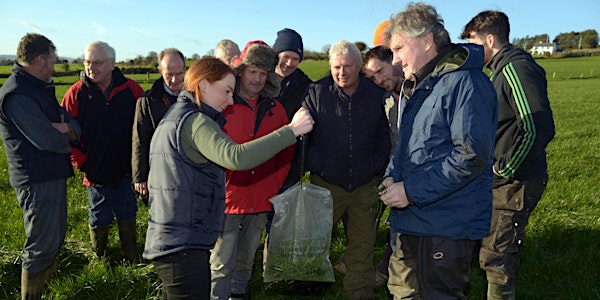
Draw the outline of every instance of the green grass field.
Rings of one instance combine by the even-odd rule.
[[[557,131],[555,139],[548,147],[550,181],[544,197],[530,219],[524,244],[525,249],[517,285],[517,299],[600,299],[600,288],[597,283],[600,278],[600,262],[595,257],[600,251],[600,140],[600,123],[598,119],[600,107],[600,56],[538,61],[547,70],[549,95],[554,114]],[[151,265],[146,262],[133,266],[124,265],[118,260],[119,242],[114,227],[110,239],[111,260],[97,260],[90,249],[87,225],[87,193],[81,182],[81,174],[77,173],[76,177],[69,180],[68,195],[69,210],[67,234],[65,244],[59,255],[58,273],[55,280],[51,281],[47,294],[48,299],[160,299],[160,282]],[[5,155],[0,155],[0,249],[0,299],[19,299],[20,263],[19,259],[24,239],[22,213],[9,182]],[[286,282],[263,284],[260,272],[262,253],[259,249],[254,277],[250,285],[252,299],[340,299],[343,275],[336,272],[336,282],[307,294],[299,294]],[[465,289],[469,299],[481,299],[485,282],[474,260],[471,282]],[[304,61],[300,66],[314,81],[328,73],[326,61]],[[332,240],[331,259],[335,263],[344,250],[343,233],[337,226]],[[147,208],[140,204],[138,218],[138,247],[141,254],[147,220]],[[55,78],[58,100],[77,78]],[[375,261],[379,260],[385,241],[383,224],[379,232]],[[158,74],[151,74],[150,82],[145,75],[133,76],[147,89]],[[378,299],[391,299],[384,287],[377,290]]]

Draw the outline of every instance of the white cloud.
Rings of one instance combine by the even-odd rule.
[[[154,36],[154,33],[142,30],[142,29],[137,28],[129,26],[127,28],[132,31],[143,34],[149,36]]]
[[[105,27],[101,25],[95,21],[92,21],[91,25],[92,25],[96,32],[96,33],[100,34],[104,34],[108,33],[108,29]]]
[[[43,31],[41,26],[38,26],[38,25],[25,20],[20,21],[20,23],[26,27],[30,27],[38,31]]]

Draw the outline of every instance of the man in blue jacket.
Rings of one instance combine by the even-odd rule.
[[[481,46],[452,44],[441,19],[434,7],[422,3],[412,4],[391,19],[385,38],[394,54],[393,65],[401,65],[407,79],[401,96],[407,101],[399,127],[399,140],[386,178],[383,183],[385,190],[380,193],[382,202],[392,207],[390,222],[397,234],[395,251],[390,260],[388,288],[395,298],[428,299],[464,299],[463,288],[470,278],[470,264],[475,243],[489,234],[492,205],[492,170],[494,138],[497,119],[497,104],[495,91],[486,74],[482,72],[484,52]]]
[[[544,69],[535,62],[529,53],[509,43],[510,24],[507,15],[498,11],[484,11],[475,16],[465,27],[460,37],[472,43],[484,45],[486,66],[492,71],[492,81],[498,96],[499,118],[494,152],[495,160],[493,170],[495,175],[493,188],[494,206],[492,216],[492,226],[489,236],[483,239],[480,254],[480,267],[485,270],[488,283],[487,299],[515,299],[515,280],[522,252],[526,226],[530,215],[543,195],[548,179],[545,147],[554,138],[555,130],[552,112],[548,98],[546,75]]]

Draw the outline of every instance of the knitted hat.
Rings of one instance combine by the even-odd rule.
[[[255,40],[247,43],[240,56],[232,61],[232,65],[238,77],[244,69],[248,66],[258,67],[267,71],[267,79],[264,87],[260,94],[266,98],[274,98],[279,92],[280,85],[274,72],[277,61],[277,58],[272,48],[270,47],[264,42],[260,40]],[[239,93],[239,80],[237,80],[236,89],[235,93]]]
[[[273,45],[273,49],[274,49],[277,55],[284,51],[292,51],[296,53],[300,56],[300,62],[303,58],[303,43],[302,38],[295,30],[286,28],[281,30],[277,33],[277,37]]]
[[[389,20],[386,20],[382,22],[377,26],[374,34],[373,45],[375,47],[380,45],[384,45],[384,33],[389,23]]]

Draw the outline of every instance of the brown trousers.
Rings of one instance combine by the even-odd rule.
[[[349,192],[338,186],[327,182],[317,175],[310,175],[312,183],[330,190],[333,200],[333,225],[337,224],[344,214],[347,214],[347,247],[345,253],[345,262],[347,269],[343,281],[343,297],[351,299],[369,299],[374,297],[375,277],[375,268],[373,262],[373,255],[376,238],[377,205],[380,200],[377,192],[378,180],[373,179],[368,183]]]
[[[485,271],[488,282],[500,285],[513,284],[519,268],[525,234],[525,228],[528,223],[529,216],[540,200],[545,190],[549,175],[545,174],[540,177],[525,181],[513,181],[507,184],[493,189],[493,207],[490,234],[482,242],[479,259],[480,267]]]

